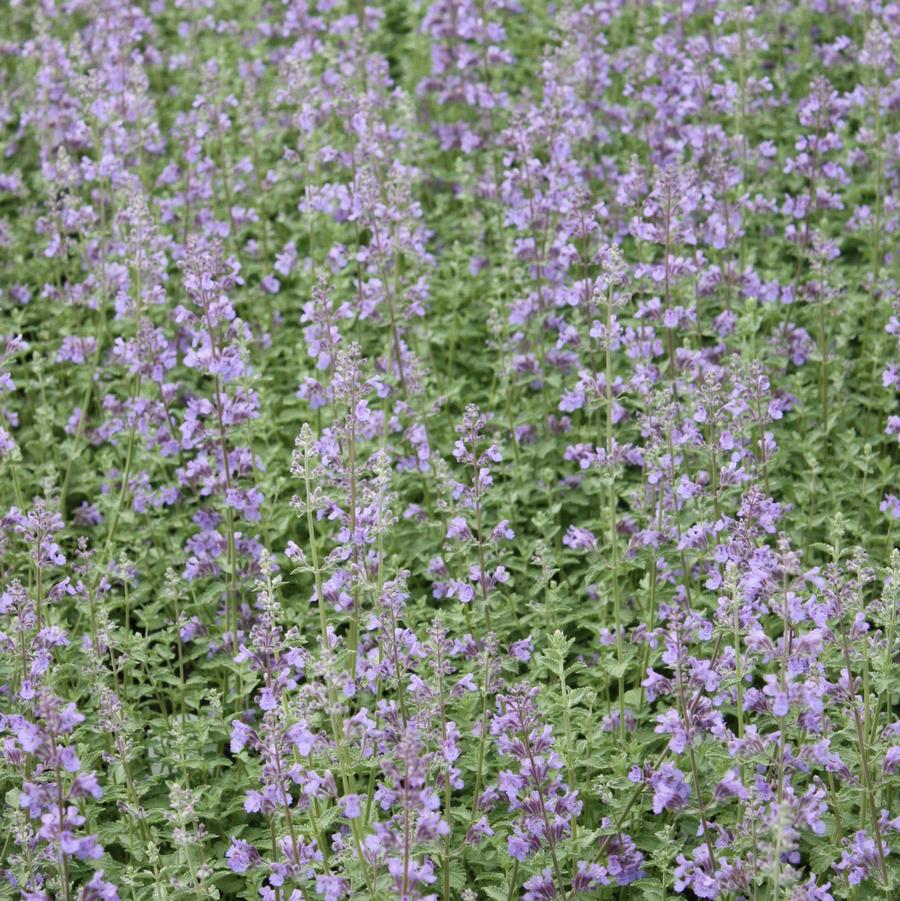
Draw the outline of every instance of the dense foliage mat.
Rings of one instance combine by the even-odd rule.
[[[819,901],[900,897],[900,527],[900,7],[892,0],[595,0],[66,0],[6,0],[0,21],[0,896],[27,899],[511,900],[684,898]]]

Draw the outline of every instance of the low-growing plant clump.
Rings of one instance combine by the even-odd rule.
[[[0,896],[45,901],[261,897],[267,901],[520,901],[693,898],[774,901],[897,898],[900,893],[900,406],[900,6],[890,0],[371,0],[8,0],[0,17]]]

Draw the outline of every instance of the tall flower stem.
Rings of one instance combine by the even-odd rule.
[[[623,630],[620,595],[617,522],[617,499],[612,468],[613,446],[613,393],[612,382],[613,376],[611,338],[613,299],[613,288],[612,283],[608,289],[606,313],[605,365],[606,369],[606,460],[609,471],[608,499],[610,523],[610,542],[612,561],[612,580],[618,677],[619,737],[623,745],[625,740],[625,670],[623,646]]]

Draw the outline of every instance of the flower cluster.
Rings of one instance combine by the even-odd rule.
[[[900,386],[900,16],[893,0],[660,0],[426,0],[307,0],[242,5],[215,0],[16,0],[0,15],[0,253],[0,762],[0,895],[35,901],[194,898],[282,901],[668,898],[834,900],[897,896],[900,880],[899,488]]]

